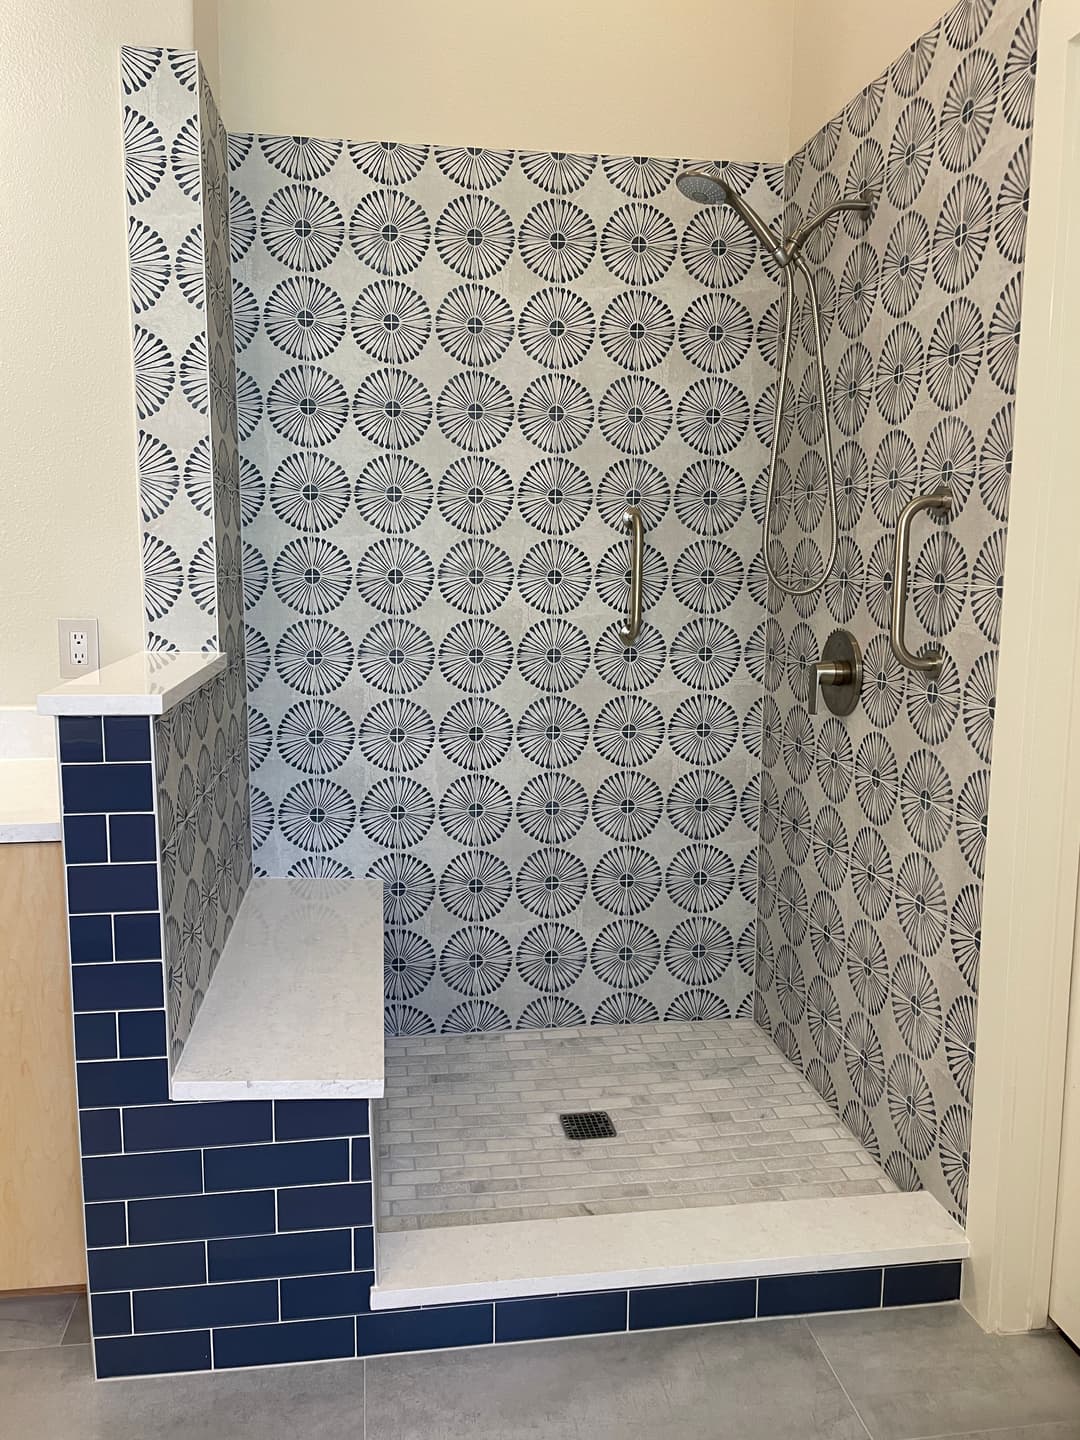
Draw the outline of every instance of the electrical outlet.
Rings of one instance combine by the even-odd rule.
[[[60,674],[62,678],[76,678],[96,671],[99,667],[99,645],[98,622],[94,617],[62,618],[58,621],[59,632],[59,646]]]

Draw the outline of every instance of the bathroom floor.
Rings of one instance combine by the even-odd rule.
[[[378,1108],[379,1170],[378,1229],[385,1231],[465,1224],[892,1191],[897,1188],[804,1078],[751,1020],[717,1022],[393,1038],[387,1039],[385,1100]],[[568,1140],[559,1122],[561,1112],[608,1111],[618,1134],[611,1139]]]

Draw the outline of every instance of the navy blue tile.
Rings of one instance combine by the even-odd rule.
[[[164,1151],[152,1154],[121,1155],[86,1158],[83,1162],[84,1197],[88,1201],[133,1199],[141,1196],[194,1195],[202,1191],[201,1155],[198,1150],[174,1152]]]
[[[889,1267],[885,1269],[883,1302],[885,1306],[899,1306],[943,1302],[958,1299],[960,1294],[962,1262],[952,1261]]]
[[[470,1346],[491,1343],[493,1332],[492,1303],[482,1303],[360,1315],[356,1319],[357,1355],[371,1355]]]
[[[157,857],[157,846],[154,815],[150,814],[122,814],[110,816],[109,824],[109,857],[113,863],[140,861],[155,861]]]
[[[135,1243],[272,1234],[275,1230],[274,1191],[264,1190],[211,1195],[185,1195],[181,1198],[134,1201],[128,1207],[130,1242]]]
[[[155,913],[143,914],[118,914],[114,920],[115,940],[115,959],[123,961],[156,959],[161,957],[161,925],[159,915]]]
[[[343,1318],[261,1326],[248,1326],[235,1329],[214,1329],[214,1353],[215,1369],[222,1369],[353,1357],[355,1353],[354,1321]]]
[[[91,1326],[92,1333],[95,1337],[119,1335],[129,1335],[132,1330],[131,1301],[129,1293],[106,1293],[92,1296],[90,1300]]]
[[[61,765],[62,804],[64,813],[108,813],[120,811],[153,811],[153,768],[147,764],[123,765]]]
[[[368,1103],[364,1100],[310,1100],[282,1101],[275,1101],[275,1135],[278,1140],[364,1135],[368,1134]]]
[[[347,1180],[349,1163],[347,1143],[344,1139],[215,1149],[205,1155],[205,1187],[207,1191],[313,1184]]]
[[[122,1147],[120,1113],[119,1109],[83,1110],[79,1116],[80,1128],[81,1151],[84,1156],[119,1152]]]
[[[97,865],[68,867],[67,880],[69,911],[73,914],[99,911],[104,907],[112,912],[153,911],[158,905],[157,866],[150,864],[129,864],[125,865]]]
[[[145,1011],[122,1012],[118,1016],[119,1053],[122,1058],[135,1058],[163,1056],[167,1053],[165,1010],[154,1009]]]
[[[73,1006],[76,1012],[128,1010],[155,1008],[163,1005],[163,977],[160,961],[78,966],[72,973]]]
[[[353,1230],[353,1268],[358,1271],[374,1269],[374,1231],[372,1226]]]
[[[207,1246],[210,1281],[219,1281],[340,1272],[351,1266],[351,1233],[347,1230],[336,1230],[210,1241]]]
[[[122,1060],[78,1063],[76,1067],[78,1099],[80,1107],[133,1106],[165,1101],[168,1097],[168,1068],[165,1059],[149,1060]]]
[[[150,719],[144,716],[106,716],[104,722],[105,759],[112,762],[147,761],[151,759],[150,740]]]
[[[69,929],[71,956],[73,964],[108,962],[113,960],[112,917],[106,913],[70,917]]]
[[[883,1271],[879,1268],[760,1278],[758,1293],[758,1316],[794,1315],[880,1307]]]
[[[370,1291],[374,1281],[373,1272],[365,1272],[291,1278],[280,1280],[281,1319],[285,1320],[304,1319],[368,1313],[370,1308]]]
[[[128,1152],[193,1146],[208,1147],[266,1141],[272,1137],[272,1101],[224,1101],[180,1103],[139,1108],[125,1116],[125,1148]]]
[[[188,1372],[210,1369],[210,1331],[204,1330],[174,1333],[132,1336],[95,1342],[95,1365],[97,1378],[104,1379],[150,1374]]]
[[[310,1230],[345,1225],[356,1226],[370,1224],[372,1218],[371,1187],[368,1183],[344,1184],[325,1186],[315,1185],[278,1189],[278,1229],[282,1231]]]
[[[102,718],[95,716],[59,717],[59,753],[61,761],[72,763],[84,763],[101,762],[103,755]]]
[[[206,1283],[206,1246],[200,1242],[169,1245],[97,1249],[88,1252],[88,1270],[90,1289],[94,1291],[129,1290],[139,1288]]]
[[[713,1323],[751,1318],[755,1315],[756,1297],[756,1283],[753,1279],[633,1289],[629,1292],[629,1330],[640,1330]]]
[[[108,848],[105,815],[69,815],[64,822],[64,855],[66,864],[84,864],[104,862],[108,861]]]
[[[134,1294],[134,1329],[138,1332],[179,1330],[220,1325],[256,1324],[275,1321],[278,1317],[278,1291],[274,1280],[233,1284],[188,1286],[179,1288],[139,1291]]]
[[[623,1290],[499,1301],[495,1303],[495,1342],[506,1342],[588,1334],[623,1331],[627,1328],[627,1292]]]
[[[75,1053],[78,1060],[116,1059],[117,1054],[116,1015],[107,1011],[102,1013],[79,1014],[75,1015]]]
[[[371,1143],[369,1138],[365,1136],[351,1140],[351,1174],[354,1181],[371,1180]]]
[[[125,1205],[121,1202],[104,1202],[85,1205],[86,1242],[89,1247],[121,1246],[127,1243]]]

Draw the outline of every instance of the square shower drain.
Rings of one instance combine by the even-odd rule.
[[[586,1140],[610,1138],[615,1137],[617,1132],[609,1114],[602,1111],[594,1112],[579,1112],[563,1114],[559,1117],[566,1137],[573,1140]]]

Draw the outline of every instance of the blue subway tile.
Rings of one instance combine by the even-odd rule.
[[[83,1163],[84,1198],[89,1201],[106,1200],[130,1200],[141,1196],[192,1195],[202,1192],[201,1154],[198,1150],[174,1152],[163,1151],[151,1154],[122,1155],[86,1158]]]
[[[480,1303],[358,1315],[356,1321],[357,1355],[371,1355],[490,1344],[493,1337],[492,1303]]]
[[[759,1317],[818,1313],[822,1312],[878,1308],[881,1302],[882,1269],[874,1268],[760,1278],[758,1292],[758,1313]]]
[[[158,913],[117,914],[114,921],[115,941],[115,958],[122,961],[159,959],[161,955],[161,922]]]
[[[756,1282],[751,1279],[633,1289],[629,1293],[629,1330],[640,1330],[714,1323],[752,1318],[755,1314],[756,1298]]]
[[[289,1140],[360,1135],[368,1134],[368,1102],[364,1100],[303,1100],[287,1101],[277,1100],[275,1104],[275,1137],[279,1140]]]
[[[165,1059],[149,1060],[122,1060],[78,1063],[76,1068],[79,1107],[132,1106],[162,1102],[168,1098],[168,1068]]]
[[[313,1230],[344,1225],[355,1226],[370,1224],[372,1218],[371,1185],[366,1183],[354,1184],[346,1183],[326,1186],[314,1185],[278,1189],[278,1229],[282,1231]]]
[[[506,1342],[567,1336],[625,1331],[627,1327],[627,1292],[623,1290],[499,1301],[495,1302],[495,1342]]]
[[[943,1302],[959,1299],[963,1264],[959,1260],[953,1261],[885,1267],[883,1302],[885,1306],[899,1306]]]
[[[86,1203],[85,1212],[86,1243],[89,1248],[127,1245],[126,1212],[123,1202]]]
[[[155,861],[157,857],[157,846],[154,814],[135,814],[111,815],[109,822],[109,857],[112,863],[119,863],[139,861]]]
[[[99,1110],[83,1110],[79,1116],[80,1129],[81,1151],[84,1156],[114,1153],[119,1152],[122,1148],[120,1113],[119,1109],[101,1109]]]
[[[202,1330],[175,1333],[143,1335],[103,1340],[94,1343],[96,1376],[103,1379],[142,1375],[199,1371],[211,1369],[210,1331]]]
[[[67,871],[68,905],[71,914],[100,911],[103,907],[112,912],[154,911],[158,904],[158,881],[156,864],[127,864],[122,865],[94,865],[69,867]]]
[[[90,1297],[90,1309],[91,1331],[94,1337],[121,1335],[129,1335],[132,1330],[131,1297],[127,1292],[98,1294]]]
[[[310,1276],[282,1279],[280,1283],[281,1318],[285,1320],[317,1318],[368,1313],[370,1308],[370,1291],[374,1281],[373,1273],[369,1271],[330,1275]]]
[[[231,1284],[186,1286],[180,1288],[139,1291],[134,1294],[134,1329],[138,1332],[181,1330],[219,1325],[255,1324],[276,1321],[278,1317],[278,1290],[274,1280]]]
[[[70,949],[73,964],[109,962],[113,959],[112,917],[107,914],[72,916],[69,922]]]
[[[152,811],[154,806],[152,766],[145,764],[125,765],[89,764],[87,765],[61,765],[62,800],[64,813],[109,813],[121,811]]]
[[[123,1058],[139,1058],[163,1056],[167,1053],[165,1014],[163,1008],[143,1011],[122,1012],[118,1016],[119,1055]]]
[[[274,1192],[267,1190],[208,1195],[185,1194],[181,1198],[134,1201],[128,1205],[130,1242],[140,1243],[272,1234],[275,1230]]]
[[[78,966],[72,973],[73,1006],[76,1012],[128,1010],[155,1008],[163,1005],[163,975],[160,961]]]
[[[82,1060],[116,1059],[117,1054],[116,1014],[108,1012],[76,1014],[74,1030],[76,1058]]]
[[[223,1101],[219,1102],[193,1102],[144,1107],[125,1114],[124,1134],[125,1148],[128,1152],[195,1146],[200,1148],[265,1141],[272,1137],[272,1101]]]
[[[100,716],[72,716],[59,718],[59,754],[61,761],[71,763],[85,763],[100,762],[103,758],[103,743],[102,720]]]
[[[284,1234],[211,1241],[207,1245],[210,1281],[219,1281],[340,1272],[351,1266],[351,1236],[348,1230]]]
[[[374,1269],[374,1229],[370,1225],[366,1227],[355,1229],[353,1233],[353,1268],[358,1271]]]
[[[214,1330],[214,1355],[215,1369],[219,1369],[344,1358],[355,1356],[354,1321],[343,1318]]]
[[[64,862],[69,865],[107,862],[109,857],[105,815],[80,815],[68,815],[64,821]]]
[[[150,719],[145,716],[106,716],[104,722],[105,760],[112,762],[149,761],[151,757],[150,740]]]
[[[205,1187],[207,1191],[244,1189],[342,1181],[348,1178],[348,1150],[346,1140],[283,1143],[217,1149],[207,1152],[205,1162]]]
[[[351,1173],[353,1181],[371,1180],[371,1140],[366,1136],[351,1140]]]
[[[96,1249],[88,1252],[88,1277],[91,1291],[118,1290],[203,1283],[207,1281],[206,1264],[206,1247],[202,1242],[153,1246],[131,1246],[122,1248]]]

